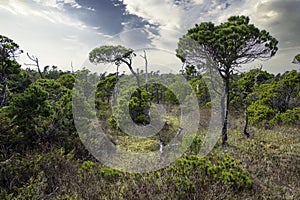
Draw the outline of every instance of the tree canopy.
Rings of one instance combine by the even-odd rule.
[[[203,49],[219,66],[220,71],[224,73],[242,64],[248,63],[257,59],[264,60],[274,56],[278,49],[277,45],[278,41],[265,30],[260,30],[252,24],[249,24],[249,17],[241,16],[233,16],[228,19],[228,21],[217,26],[210,22],[204,22],[200,24],[196,24],[194,28],[189,29],[187,34],[179,41],[177,52],[177,56],[183,61],[185,61],[184,49],[182,47],[184,41],[184,37],[187,37],[197,42]]]
[[[133,70],[132,63],[132,58],[136,55],[132,49],[124,47],[120,45],[115,46],[111,45],[106,45],[93,49],[89,54],[89,61],[95,64],[102,63],[104,64],[113,63],[117,66],[117,70],[118,72],[118,67],[123,63],[127,65],[132,74],[136,77],[138,86],[139,86],[139,78],[137,73]]]
[[[16,74],[20,72],[20,66],[15,60],[17,56],[21,53],[22,53],[22,50],[19,50],[19,46],[13,40],[8,38],[8,37],[0,35],[0,81],[2,88],[0,94],[0,107],[4,106],[6,102],[7,98],[7,79],[10,79],[9,75]]]

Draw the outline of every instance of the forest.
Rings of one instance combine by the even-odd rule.
[[[244,16],[233,16],[219,26],[209,22],[198,23],[179,39],[175,55],[182,61],[184,67],[176,73],[162,73],[158,71],[147,71],[147,49],[141,56],[133,49],[119,45],[106,45],[90,50],[89,61],[94,64],[108,64],[116,70],[112,73],[95,73],[86,68],[75,71],[65,71],[56,66],[40,66],[38,58],[27,53],[31,66],[19,64],[17,60],[20,55],[25,53],[12,39],[0,34],[0,199],[257,199],[300,199],[300,72],[294,69],[281,74],[273,74],[264,70],[262,66],[253,67],[249,72],[239,72],[241,65],[257,60],[267,60],[276,55],[278,42],[269,32],[257,28]],[[204,156],[200,154],[210,128],[217,135],[215,143]],[[137,70],[133,61],[139,55],[145,60],[145,70]],[[118,161],[115,149],[130,153],[124,160]],[[290,63],[300,64],[300,55],[291,55]],[[128,68],[129,73],[119,73],[118,68],[122,65]],[[218,119],[216,123],[220,129],[216,129],[211,123],[214,117]],[[211,76],[219,74],[219,80]],[[145,156],[149,163],[142,160]]]

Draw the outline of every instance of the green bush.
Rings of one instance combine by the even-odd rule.
[[[271,121],[271,123],[275,124],[292,125],[300,125],[300,108],[295,108],[291,110],[287,110],[286,112],[282,113],[278,113]]]
[[[264,125],[270,121],[276,114],[279,111],[274,110],[266,105],[262,104],[259,103],[261,102],[256,101],[248,107],[247,111],[249,115],[249,122],[253,124],[257,124]]]

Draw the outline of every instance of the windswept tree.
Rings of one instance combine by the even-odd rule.
[[[249,24],[249,17],[243,16],[233,16],[228,19],[228,21],[217,26],[210,22],[204,22],[200,24],[196,24],[195,27],[190,29],[180,40],[176,51],[178,57],[184,62],[189,63],[189,59],[197,59],[197,57],[209,59],[212,61],[212,67],[219,73],[222,78],[224,86],[224,90],[222,94],[221,103],[222,112],[221,113],[223,121],[222,130],[222,143],[227,145],[227,129],[229,106],[230,78],[235,69],[241,67],[242,64],[249,63],[257,59],[262,60],[268,59],[275,55],[278,49],[277,47],[278,41],[265,30],[260,30],[252,24]],[[191,44],[187,47],[186,43],[187,39],[195,41],[197,44],[196,48],[191,48]],[[206,69],[207,65],[199,63],[197,63],[198,67]]]
[[[128,48],[126,48],[120,45],[114,46],[110,46],[104,45],[106,46],[101,46],[92,50],[89,54],[89,61],[95,64],[97,64],[101,63],[106,64],[112,63],[116,65],[117,67],[117,75],[118,73],[118,69],[121,64],[126,64],[129,69],[131,72],[136,78],[137,84],[139,88],[140,84],[139,78],[138,74],[133,70],[132,61],[133,63],[133,57],[136,56],[136,55],[132,49]]]
[[[16,58],[19,54],[23,53],[22,52],[19,48],[18,44],[17,44],[12,40],[5,36],[0,35],[0,82],[1,86],[0,97],[0,108],[4,106],[6,103],[8,95],[7,86],[7,81],[10,77],[10,75],[14,74],[18,74],[20,71],[20,65],[16,62]]]

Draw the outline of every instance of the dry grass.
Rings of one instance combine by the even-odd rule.
[[[249,130],[251,134],[251,138],[247,139],[242,132],[242,120],[231,117],[229,135],[229,147],[217,147],[214,151],[225,151],[233,157],[242,161],[244,166],[249,172],[251,177],[254,181],[253,196],[249,196],[250,193],[243,196],[247,199],[300,199],[300,127],[277,127],[270,130],[260,129],[250,126]]]

